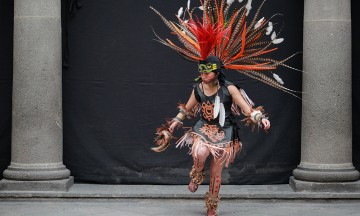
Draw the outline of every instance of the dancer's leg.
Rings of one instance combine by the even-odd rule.
[[[194,164],[190,173],[190,179],[191,179],[188,187],[190,192],[195,192],[197,189],[199,184],[201,184],[205,177],[205,172],[204,168],[206,159],[209,155],[210,152],[207,146],[203,145],[199,146],[196,147],[198,148],[194,148],[192,153]]]
[[[200,146],[196,148],[196,150],[194,149],[195,152],[192,152],[192,155],[194,163],[194,168],[195,168],[197,172],[199,172],[203,170],[205,165],[205,162],[210,153],[210,152],[207,146],[203,145]]]
[[[217,161],[212,158],[210,165],[210,179],[209,192],[210,196],[215,197],[219,194],[219,192],[221,185],[222,171],[225,163],[220,162],[222,161]]]
[[[213,159],[211,160],[210,169],[210,177],[209,192],[207,192],[205,197],[207,210],[207,215],[210,216],[214,216],[218,215],[217,209],[219,200],[220,199],[218,195],[220,190],[221,184],[222,171],[224,166],[224,162],[223,164],[222,161],[217,161]]]

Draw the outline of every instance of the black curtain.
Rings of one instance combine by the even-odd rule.
[[[11,110],[12,80],[12,76],[13,38],[13,1],[1,1],[0,4],[0,178],[2,178],[2,171],[5,170],[10,163],[11,133]]]
[[[187,148],[175,149],[174,145],[162,153],[155,153],[151,151],[156,128],[165,122],[166,118],[172,117],[178,113],[176,107],[179,100],[186,102],[191,92],[194,79],[197,75],[196,65],[185,61],[172,51],[153,40],[155,37],[152,28],[160,35],[168,37],[172,36],[156,14],[149,9],[150,4],[173,21],[179,8],[186,5],[186,1],[165,1],[161,0],[143,1],[88,0],[83,2],[82,6],[67,22],[68,61],[63,70],[64,138],[64,163],[71,171],[77,182],[119,183],[188,184],[188,174],[192,161]],[[272,128],[268,134],[261,131],[251,132],[249,128],[242,126],[241,131],[244,148],[233,165],[224,171],[224,184],[261,184],[286,183],[292,171],[300,162],[300,135],[301,101],[287,94],[240,75],[233,71],[226,71],[227,78],[244,88],[257,105],[264,105],[272,121]],[[261,16],[269,17],[275,13],[282,13],[284,17],[278,17],[279,24],[285,24],[281,34],[286,38],[284,43],[279,46],[280,51],[276,52],[276,58],[283,58],[302,50],[303,1],[290,2],[284,1],[266,2]],[[285,81],[286,85],[292,89],[301,90],[301,73],[282,68],[277,72]],[[301,53],[289,62],[294,67],[301,68]],[[177,131],[176,135],[180,137],[183,131]],[[190,126],[194,122],[188,121],[185,125]],[[192,7],[199,2],[192,0]]]

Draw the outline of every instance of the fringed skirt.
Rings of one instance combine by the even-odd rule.
[[[186,145],[192,148],[190,152],[194,157],[197,157],[197,153],[199,148],[205,146],[207,147],[213,156],[216,162],[225,163],[225,166],[228,167],[230,163],[234,162],[235,156],[241,151],[242,145],[237,135],[237,127],[228,120],[226,120],[224,126],[222,127],[217,123],[210,123],[202,119],[201,119],[178,140],[175,147],[182,147]]]

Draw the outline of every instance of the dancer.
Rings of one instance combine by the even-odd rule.
[[[179,23],[170,22],[156,10],[151,7],[183,45],[183,47],[176,45],[171,40],[158,37],[158,41],[174,50],[186,60],[198,63],[199,76],[187,103],[178,105],[179,113],[164,125],[157,129],[158,135],[155,139],[157,146],[152,148],[156,152],[164,151],[174,138],[172,134],[175,128],[182,126],[185,118],[192,118],[199,114],[200,118],[176,143],[176,147],[190,146],[194,163],[190,172],[190,182],[187,188],[194,193],[205,178],[205,172],[204,168],[206,159],[211,156],[209,190],[205,195],[205,203],[208,216],[218,215],[219,191],[220,191],[222,170],[234,161],[236,155],[240,152],[242,145],[237,134],[237,128],[235,119],[243,113],[245,125],[250,125],[260,127],[267,131],[270,127],[270,122],[265,113],[264,108],[260,106],[255,108],[253,103],[244,90],[226,80],[223,71],[225,69],[232,69],[295,96],[293,91],[283,86],[283,82],[279,76],[273,72],[279,65],[291,68],[283,63],[293,56],[280,61],[262,56],[277,49],[270,47],[282,42],[284,38],[279,38],[273,29],[273,22],[264,18],[258,19],[259,12],[265,1],[263,1],[250,22],[246,22],[251,9],[251,0],[239,7],[235,5],[233,0],[206,0],[200,2],[201,6],[190,10],[190,0],[185,12],[182,7],[177,14]],[[194,14],[197,9],[202,11],[201,19]],[[237,0],[235,4],[240,4]]]

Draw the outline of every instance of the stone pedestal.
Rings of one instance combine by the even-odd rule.
[[[65,167],[62,161],[63,154],[62,121],[62,78],[61,51],[61,0],[14,0],[14,57],[12,121],[12,135],[11,164],[4,172],[4,179],[0,183],[0,190],[30,190],[37,191],[52,190],[66,191],[73,183],[73,179],[70,175],[70,171]]]
[[[303,78],[303,97],[301,162],[290,179],[290,185],[297,191],[305,190],[312,191],[350,191],[359,190],[359,173],[352,164],[352,130],[351,67],[351,0],[305,0],[304,21],[304,35]]]

